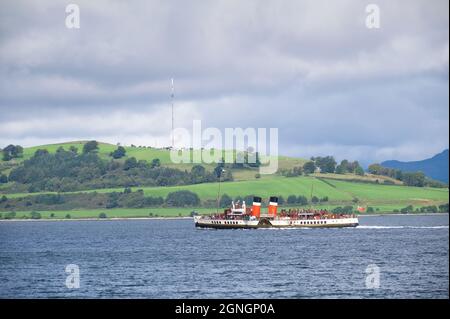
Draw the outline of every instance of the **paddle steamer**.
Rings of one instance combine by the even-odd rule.
[[[283,228],[296,228],[300,227],[311,228],[344,227],[356,227],[359,223],[357,216],[353,214],[337,214],[329,212],[325,210],[301,209],[296,209],[282,210],[278,212],[278,197],[270,197],[268,209],[267,213],[261,213],[261,205],[262,199],[259,197],[254,197],[252,207],[246,207],[245,201],[241,203],[237,202],[232,202],[231,208],[225,209],[223,213],[217,214],[198,216],[194,216],[195,226],[203,228],[232,229]]]

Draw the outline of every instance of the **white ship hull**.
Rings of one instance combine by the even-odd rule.
[[[333,219],[329,218],[325,219],[302,219],[280,218],[268,219],[270,218],[263,218],[251,220],[242,220],[238,219],[234,220],[207,218],[200,216],[195,216],[194,218],[195,226],[203,228],[232,229],[275,228],[319,228],[342,227],[356,227],[359,223],[358,218],[354,217],[348,218],[339,218]]]

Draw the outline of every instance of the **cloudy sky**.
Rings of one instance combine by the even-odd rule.
[[[91,139],[115,143],[160,146],[169,144],[170,116],[170,79],[175,78],[175,126],[190,128],[194,119],[201,119],[204,127],[279,127],[280,154],[306,157],[331,154],[339,158],[358,159],[364,163],[389,159],[412,160],[426,158],[448,147],[449,115],[449,26],[448,1],[357,0],[321,1],[314,0],[270,1],[168,1],[58,1],[52,0],[32,1],[2,0],[0,15],[0,147],[14,142],[25,146],[72,140]],[[67,29],[65,8],[71,2],[80,7],[80,29]],[[375,2],[380,8],[380,29],[366,28],[366,6]]]

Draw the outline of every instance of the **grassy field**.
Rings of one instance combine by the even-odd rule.
[[[71,219],[84,218],[98,218],[100,213],[105,213],[108,218],[127,218],[150,217],[185,217],[189,216],[193,210],[200,213],[208,213],[212,211],[211,209],[201,208],[144,208],[142,209],[99,209],[85,210],[53,211],[39,211],[42,219],[66,219],[66,217],[69,213]],[[21,211],[16,213],[15,219],[30,218],[30,211]]]
[[[359,205],[372,206],[382,212],[391,212],[409,205],[417,207],[448,203],[449,199],[448,189],[408,187],[399,185],[384,185],[383,181],[387,179],[398,184],[399,182],[388,178],[368,174],[364,177],[353,175],[321,174],[289,178],[276,175],[263,175],[259,178],[254,177],[258,170],[244,169],[240,170],[233,170],[235,181],[221,183],[221,195],[226,194],[232,197],[252,195],[257,195],[266,199],[270,196],[283,196],[286,200],[289,195],[302,195],[310,199],[312,195],[321,198],[328,197],[329,201],[321,207],[330,208],[346,205]],[[46,218],[52,213],[58,218],[64,218],[68,212],[74,217],[97,217],[101,212],[105,212],[108,217],[148,217],[150,213],[162,216],[188,216],[193,208],[151,208],[149,209],[138,209],[86,210],[41,212],[42,216]],[[141,188],[146,196],[157,196],[166,197],[169,193],[180,190],[187,190],[197,193],[202,201],[211,200],[216,200],[219,187],[219,183],[209,183],[183,186],[161,187],[133,187],[133,192]],[[169,150],[143,147],[125,147],[128,157],[134,156],[139,160],[145,160],[149,161],[158,157],[163,165],[176,167],[182,169],[190,169],[193,164],[173,164],[170,159]],[[23,158],[3,164],[3,168],[8,170],[22,161],[31,157],[37,149],[44,148],[51,152],[55,152],[61,146],[68,150],[72,145],[82,151],[84,142],[74,142],[70,143],[47,145],[25,148]],[[279,168],[290,168],[301,165],[306,161],[302,159],[279,156]],[[99,143],[99,155],[105,159],[110,159],[109,153],[116,149],[117,145]],[[121,192],[124,188],[110,188],[85,191],[90,192],[107,193],[116,191]],[[21,193],[19,194],[5,194],[9,198],[15,198],[38,194]],[[202,212],[208,212],[212,209],[195,209]],[[381,184],[372,183],[377,179]],[[204,165],[211,170],[213,166]],[[48,194],[52,192],[47,192],[39,194]]]
[[[106,218],[158,218],[162,217],[166,218],[183,217],[189,217],[193,211],[200,214],[208,214],[216,212],[216,208],[152,208],[130,209],[103,209],[81,210],[57,211],[39,211],[42,219],[75,219],[98,218],[101,213],[106,214]],[[376,210],[373,214],[382,214],[391,213],[395,209],[400,209],[400,205],[378,205],[372,207]],[[21,211],[16,213],[15,219],[30,219],[31,215],[31,211]],[[337,205],[317,205],[312,208],[332,210]],[[289,209],[289,206],[282,206],[278,209]],[[261,212],[266,212],[267,208],[263,208]],[[5,212],[0,212],[0,214],[5,214]],[[70,218],[65,217],[70,214]],[[359,215],[365,215],[365,212]],[[220,213],[223,209],[219,209]],[[311,206],[307,206],[308,209]]]
[[[162,165],[183,170],[189,170],[196,164],[188,163],[174,163],[170,157],[170,151],[166,149],[155,148],[151,147],[127,146],[123,146],[126,151],[126,156],[119,161],[123,161],[127,158],[134,157],[138,160],[144,160],[149,162],[157,158],[160,160]],[[13,167],[32,157],[37,149],[45,149],[51,153],[55,153],[58,148],[61,147],[68,151],[70,147],[76,147],[80,153],[86,141],[77,141],[65,143],[51,144],[25,148],[24,149],[23,157],[9,161],[7,164],[0,161],[0,172],[8,174]],[[258,170],[256,169],[232,169],[233,176],[236,181],[247,180],[254,180]],[[279,168],[284,168],[288,169],[302,165],[306,160],[299,158],[295,158],[283,156],[278,156],[278,162]],[[98,153],[100,157],[107,160],[111,160],[110,153],[116,149],[117,145],[105,143],[99,143],[99,148]],[[191,151],[185,150],[190,153],[190,159],[200,157],[201,153],[206,151],[196,150]],[[224,157],[227,156],[235,157],[236,152],[231,150],[230,151],[224,150],[222,153]],[[208,170],[212,171],[217,164],[207,164],[203,163],[202,165]],[[263,161],[265,157],[261,156]]]
[[[233,197],[251,195],[256,195],[266,198],[270,196],[283,196],[286,200],[289,195],[303,195],[309,199],[312,195],[321,198],[327,196],[332,204],[348,204],[357,198],[361,204],[386,205],[394,205],[398,207],[403,207],[410,203],[422,206],[426,205],[446,203],[449,199],[448,189],[427,188],[359,183],[329,179],[320,180],[314,177],[299,177],[289,178],[278,176],[264,176],[259,179],[247,181],[223,182],[220,186],[220,193]],[[201,200],[216,200],[219,187],[218,183],[205,183],[192,185],[164,187],[133,187],[133,192],[141,188],[146,196],[165,197],[172,192],[182,190],[188,190],[197,193]],[[87,191],[102,193],[121,192],[124,188],[110,188]],[[7,194],[8,198],[23,197],[31,194],[25,193],[19,194]]]

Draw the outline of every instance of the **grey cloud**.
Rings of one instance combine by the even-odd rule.
[[[189,125],[189,117],[202,119],[206,125],[216,126],[267,127],[274,125],[280,128],[281,153],[303,156],[332,153],[338,156],[380,160],[394,156],[400,159],[419,159],[448,147],[448,1],[377,1],[381,9],[381,30],[370,30],[364,27],[365,3],[358,1],[329,1],[172,1],[77,1],[81,10],[81,29],[69,30],[64,27],[65,1],[9,1],[3,4],[0,14],[0,143],[38,143],[44,141],[84,138],[88,136],[126,143],[153,139],[163,141],[167,136],[170,77],[175,77],[178,125]],[[138,118],[148,118],[149,128]],[[114,114],[121,114],[120,121]]]

